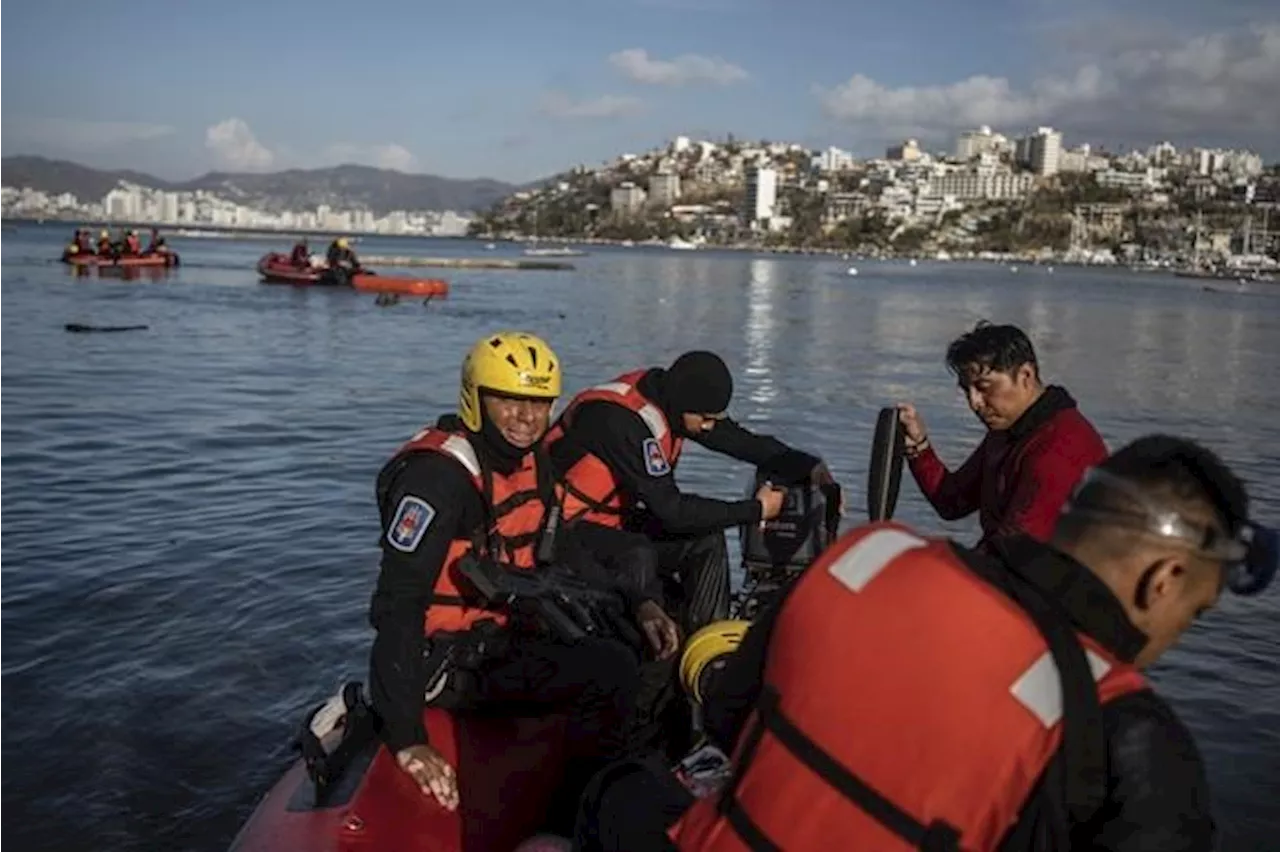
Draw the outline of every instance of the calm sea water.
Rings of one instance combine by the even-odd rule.
[[[370,638],[365,612],[376,573],[378,529],[372,483],[381,462],[417,427],[454,405],[459,359],[475,337],[502,327],[529,328],[547,337],[563,358],[570,391],[699,346],[723,352],[739,378],[733,409],[740,420],[825,455],[848,487],[860,494],[875,415],[881,405],[913,399],[922,409],[945,459],[957,464],[982,436],[941,364],[946,342],[981,318],[1021,323],[1037,342],[1048,378],[1068,385],[1113,447],[1148,431],[1165,430],[1203,439],[1249,480],[1259,516],[1280,522],[1280,286],[1250,285],[1241,292],[1207,292],[1203,282],[1117,272],[958,264],[862,264],[855,278],[842,260],[640,250],[596,250],[571,272],[447,272],[455,290],[445,302],[377,307],[370,295],[258,285],[251,264],[273,244],[246,240],[173,240],[186,265],[158,281],[77,278],[55,262],[63,230],[24,225],[3,235],[3,803],[6,834],[16,849],[222,849],[291,757],[287,744],[303,712],[349,675],[363,678]],[[1280,767],[1280,670],[1277,666],[1276,594],[1261,600],[1230,600],[1191,632],[1153,676],[1197,734],[1208,761],[1226,850],[1278,848],[1280,828],[1275,799]],[[743,466],[695,449],[680,468],[682,483],[705,493],[736,497],[746,485]],[[482,244],[369,239],[363,252],[486,255]],[[941,525],[908,481],[898,515],[923,528],[974,539],[973,524]],[[65,322],[150,325],[144,332],[79,336],[62,330]]]

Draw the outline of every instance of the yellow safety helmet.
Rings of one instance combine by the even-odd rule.
[[[337,248],[345,249],[349,247],[348,240],[344,237],[340,237],[335,241]]]
[[[706,676],[723,668],[728,656],[738,648],[751,624],[747,620],[729,619],[714,622],[702,628],[689,637],[680,660],[680,678],[685,692],[701,705],[706,684]]]
[[[99,235],[99,239],[109,239],[109,232],[106,230],[102,230]]]
[[[467,429],[473,432],[481,431],[482,415],[480,393],[481,389],[512,396],[554,400],[561,395],[561,372],[558,357],[545,341],[529,333],[514,331],[502,331],[482,339],[473,346],[462,364],[459,403],[459,415]]]

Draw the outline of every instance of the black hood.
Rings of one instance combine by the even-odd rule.
[[[676,423],[684,413],[715,414],[722,413],[728,408],[733,392],[733,379],[727,366],[719,356],[707,351],[692,351],[682,355],[668,368],[655,368],[649,371],[639,384],[640,392],[658,404],[669,418]]]

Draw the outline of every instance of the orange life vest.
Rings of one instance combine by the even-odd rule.
[[[648,370],[637,370],[623,375],[612,381],[586,389],[572,399],[544,440],[548,447],[561,438],[571,426],[575,412],[585,402],[604,401],[619,405],[639,415],[651,433],[643,448],[651,472],[664,469],[675,469],[683,444],[683,439],[677,436],[660,407],[642,394],[636,386]],[[615,528],[621,527],[624,511],[631,507],[631,497],[623,492],[612,470],[594,454],[584,453],[560,479],[562,522],[569,523],[580,519]]]
[[[539,495],[536,453],[525,455],[519,469],[507,476],[485,471],[465,432],[451,432],[429,427],[422,430],[400,448],[389,464],[415,452],[439,452],[463,465],[480,493],[488,500],[490,523],[489,529],[479,531],[476,540],[459,539],[452,542],[433,590],[431,602],[425,613],[424,628],[427,633],[465,631],[481,619],[492,619],[500,625],[507,623],[505,614],[471,605],[459,589],[455,566],[462,557],[479,547],[491,557],[521,569],[532,570],[536,564],[535,554],[547,509]],[[486,473],[491,482],[492,494],[486,494]]]
[[[853,531],[830,548],[798,580],[778,616],[766,656],[761,700],[741,734],[734,756],[736,782],[721,795],[697,801],[669,833],[680,850],[820,850],[840,848],[894,852],[923,848],[984,852],[995,849],[1011,827],[1061,741],[1062,686],[1055,661],[1031,618],[1003,593],[973,573],[943,541],[924,539],[901,525],[877,522]],[[1140,673],[1079,633],[1102,703],[1146,687]]]

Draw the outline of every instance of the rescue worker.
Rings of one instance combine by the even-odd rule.
[[[911,403],[899,405],[909,467],[921,491],[943,520],[958,520],[978,511],[982,535],[977,547],[986,551],[997,536],[1025,533],[1045,542],[1051,536],[1058,513],[1085,470],[1105,458],[1108,450],[1097,430],[1079,410],[1075,399],[1062,386],[1042,384],[1036,353],[1027,335],[1014,325],[994,325],[983,322],[951,343],[946,354],[947,367],[955,375],[970,407],[988,430],[983,441],[957,471],[950,471],[935,452],[922,417]]]
[[[348,240],[344,237],[339,237],[332,242],[327,252],[327,264],[330,269],[344,269],[350,272],[354,272],[360,270],[360,264],[355,254],[351,249]]]
[[[97,243],[97,254],[101,257],[115,257],[118,253],[114,244],[113,244],[108,231],[104,229],[100,232]]]
[[[150,241],[145,253],[149,255],[154,254],[163,254],[168,253],[168,248],[164,237],[160,235],[158,229],[152,228],[150,232]]]
[[[310,266],[310,253],[308,243],[305,239],[300,239],[293,247],[290,254],[290,264],[295,267],[300,268],[306,268]]]
[[[123,253],[130,256],[138,256],[141,252],[141,246],[140,241],[135,231],[131,229],[126,232],[123,243],[124,248]]]
[[[1216,455],[1188,440],[1154,434],[1126,445],[1087,474],[1063,511],[1049,545],[1024,534],[998,540],[989,556],[885,522],[852,530],[821,556],[747,633],[724,667],[705,709],[709,739],[727,752],[737,744],[731,782],[672,819],[689,795],[659,774],[604,772],[615,779],[610,789],[588,791],[578,849],[612,849],[621,830],[628,850],[823,849],[931,850],[1209,852],[1217,847],[1205,769],[1190,732],[1140,674],[1177,641],[1194,620],[1216,604],[1223,587],[1242,595],[1258,594],[1275,578],[1279,545],[1275,531],[1250,522],[1245,488]]]
[[[724,360],[709,351],[689,351],[678,357],[670,367],[634,371],[576,395],[546,439],[563,490],[561,507],[564,538],[606,558],[617,542],[616,529],[645,533],[656,544],[663,605],[688,636],[709,622],[727,617],[730,598],[729,563],[724,531],[727,527],[758,523],[778,516],[786,493],[766,482],[750,500],[725,501],[681,493],[673,476],[685,440],[767,469],[779,482],[832,481],[826,466],[816,457],[792,449],[772,437],[753,435],[726,416],[734,384]],[[692,728],[691,709],[680,693],[674,659],[659,659],[643,666],[641,689],[626,733],[631,749],[650,749],[674,757],[688,750]]]
[[[80,253],[82,238],[82,233],[80,229],[76,229],[74,233],[73,238],[64,249],[62,260],[67,261]]]
[[[603,759],[621,753],[619,730],[637,688],[637,657],[631,649],[614,640],[590,638],[573,645],[508,632],[504,615],[468,602],[467,587],[455,572],[459,560],[473,550],[528,571],[535,568],[534,554],[544,527],[550,475],[535,448],[549,426],[551,407],[561,391],[561,361],[543,340],[523,332],[500,332],[478,341],[463,362],[458,412],[417,433],[378,474],[377,495],[383,530],[381,568],[369,616],[377,633],[372,650],[370,688],[373,704],[383,721],[383,738],[401,767],[429,794],[450,810],[459,805],[455,771],[428,740],[422,713],[428,686],[437,684],[429,667],[441,649],[456,648],[452,658],[479,656],[464,678],[451,671],[445,679],[451,708],[501,707],[512,702],[569,712],[568,742],[576,752],[565,786],[566,803],[576,804],[578,790]]]
[[[767,483],[749,500],[725,501],[681,493],[673,477],[686,439],[712,450],[769,470],[780,485],[804,481],[833,482],[821,459],[791,448],[773,437],[752,434],[726,415],[733,389],[733,378],[723,360],[712,352],[692,351],[680,355],[670,367],[637,370],[578,394],[568,405],[547,438],[550,455],[564,489],[562,523],[580,535],[594,536],[593,527],[624,528],[646,532],[657,544],[663,577],[686,634],[727,615],[729,599],[728,560],[723,530],[730,527],[752,524],[778,516],[786,492]]]

